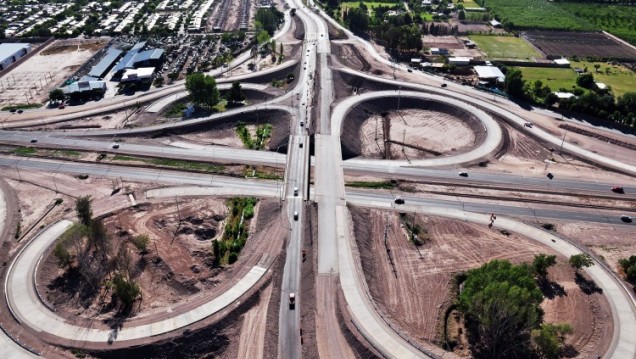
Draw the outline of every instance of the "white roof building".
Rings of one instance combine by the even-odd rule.
[[[150,67],[148,68],[126,69],[121,78],[121,82],[130,82],[148,79],[151,79],[154,73],[155,68]]]
[[[495,79],[500,82],[502,82],[505,80],[505,76],[498,67],[494,66],[473,66],[474,69],[477,73],[478,78],[481,80],[490,80]]]
[[[598,89],[603,90],[607,89],[609,87],[605,84],[600,82],[595,82],[595,86],[596,85]]]
[[[559,59],[555,59],[554,62],[559,65],[568,66],[568,67],[570,66],[570,62],[566,59],[565,58],[561,58]]]
[[[450,64],[458,66],[464,66],[469,65],[469,64],[472,59],[473,58],[467,57],[452,57],[448,58],[449,65]]]
[[[577,97],[572,93],[566,92],[554,92],[555,95],[560,99],[568,99],[573,97]]]

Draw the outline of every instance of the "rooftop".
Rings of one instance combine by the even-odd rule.
[[[4,43],[0,44],[0,61],[1,61],[16,53],[18,51],[25,48],[29,49],[31,45],[27,43]]]

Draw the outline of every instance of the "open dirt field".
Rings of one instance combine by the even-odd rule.
[[[275,256],[280,247],[280,223],[276,220],[278,203],[265,204],[269,209],[261,215],[260,211],[261,201],[255,208],[255,220],[250,222],[250,236],[239,257],[239,261],[232,265],[214,266],[211,242],[223,233],[227,209],[223,199],[180,199],[177,203],[173,201],[151,204],[142,204],[137,208],[130,208],[105,217],[104,222],[111,237],[112,252],[116,254],[121,246],[126,246],[131,259],[131,277],[141,286],[142,300],[136,303],[132,315],[138,320],[182,310],[226,290],[264,256],[268,256],[269,260]],[[105,295],[108,291],[102,291],[101,295],[83,296],[78,279],[59,268],[53,255],[49,254],[38,272],[41,293],[56,309],[59,315],[69,318],[86,318],[108,320],[117,314],[115,305]],[[150,238],[147,254],[143,254],[133,247],[129,239],[140,234],[147,234]]]
[[[618,181],[634,181],[631,177],[613,172],[607,171],[576,159],[566,154],[560,156],[558,147],[551,153],[548,148],[543,146],[525,134],[514,129],[507,125],[502,125],[509,135],[509,141],[505,142],[504,147],[497,158],[489,161],[486,167],[493,170],[526,175],[538,175],[542,176],[549,172],[559,177],[582,178],[612,183]],[[588,142],[585,148],[590,149],[590,145],[609,147],[619,148],[615,145],[609,145],[593,138],[575,134],[577,139],[568,137],[570,142],[578,145],[582,144],[579,140]],[[550,164],[546,170],[545,159],[551,159],[556,163]],[[632,152],[626,149],[622,152]]]
[[[362,156],[373,158],[385,158],[385,140],[401,142],[391,145],[390,158],[410,159],[432,157],[442,154],[460,152],[473,146],[475,142],[475,137],[471,128],[460,119],[450,114],[422,109],[406,109],[390,113],[385,116],[374,114],[365,121],[361,127]],[[388,136],[385,135],[386,121],[390,122]]]
[[[538,253],[553,254],[550,249],[513,233],[507,236],[482,226],[434,217],[408,214],[402,218],[396,213],[356,208],[351,208],[355,234],[362,265],[371,294],[385,318],[395,323],[408,335],[423,345],[431,347],[440,338],[446,311],[452,303],[453,274],[473,268],[493,259],[507,259],[515,263],[531,260]],[[580,358],[591,358],[606,348],[611,333],[612,323],[607,302],[603,296],[597,293],[585,295],[574,282],[574,273],[567,265],[567,259],[559,256],[557,267],[550,270],[550,279],[563,286],[565,294],[555,295],[544,301],[545,317],[546,321],[567,322],[573,326],[574,334],[567,340],[579,353]],[[420,227],[419,239],[425,243],[418,248],[408,240],[407,226],[414,222]],[[457,348],[455,354],[467,355],[465,343]],[[386,241],[383,234],[386,226],[388,235]]]
[[[72,40],[58,40],[52,43],[38,54],[32,57],[14,69],[6,76],[0,78],[0,107],[12,104],[43,103],[48,99],[49,91],[59,86],[83,64],[102,48],[106,45],[107,41],[102,39],[84,40]]]

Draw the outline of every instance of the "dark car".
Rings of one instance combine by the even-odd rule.
[[[293,292],[289,294],[289,308],[290,310],[294,310],[295,308],[295,292],[294,294]]]
[[[632,222],[632,218],[630,216],[626,215],[622,215],[620,218],[623,222],[630,223]]]
[[[624,191],[623,187],[617,186],[615,186],[611,188],[612,192],[619,193],[624,193]]]
[[[442,83],[441,86],[442,87],[447,87],[447,84],[446,83]]]
[[[552,173],[548,173],[546,176],[551,180],[555,177],[554,176]]]
[[[468,173],[463,171],[461,172],[459,172],[459,176],[466,177],[468,177]]]
[[[398,196],[399,197],[395,197],[394,202],[397,204],[403,204],[405,203],[404,199]]]

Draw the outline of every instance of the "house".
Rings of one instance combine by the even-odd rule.
[[[447,55],[449,54],[449,50],[446,48],[440,48],[432,47],[434,48],[430,48],[430,53],[433,55]]]
[[[0,70],[4,70],[10,65],[17,61],[31,51],[31,45],[27,43],[4,43],[0,45]]]
[[[554,92],[558,99],[568,99],[574,97],[576,97],[573,93],[565,92]]]
[[[570,67],[570,63],[567,59],[563,58],[559,58],[561,59],[557,59],[553,60],[555,63],[556,64],[563,67]]]
[[[501,23],[498,21],[493,19],[493,20],[490,21],[491,26],[494,28],[501,28],[503,27]]]

